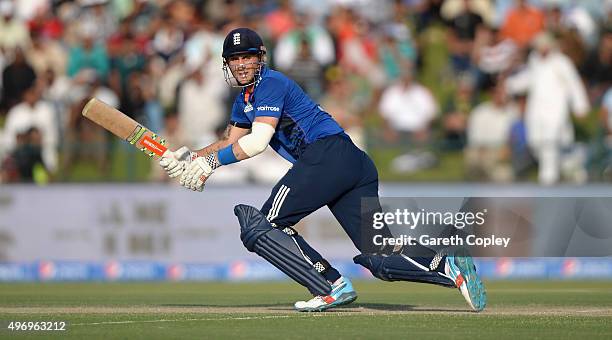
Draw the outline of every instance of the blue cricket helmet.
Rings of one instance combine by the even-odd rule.
[[[248,28],[240,27],[242,28],[237,28],[229,32],[225,38],[223,45],[222,57],[225,59],[233,55],[244,53],[252,53],[265,54],[266,50],[262,39],[256,32]]]

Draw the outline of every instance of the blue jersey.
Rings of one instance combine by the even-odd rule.
[[[277,71],[263,67],[260,79],[256,85],[253,92],[249,95],[243,90],[237,97],[233,104],[230,124],[243,128],[250,128],[255,118],[262,116],[274,117],[279,119],[275,132],[270,142],[270,146],[283,157],[293,163],[298,159],[306,146],[319,139],[332,135],[345,133],[335,120],[308,96],[294,81]]]

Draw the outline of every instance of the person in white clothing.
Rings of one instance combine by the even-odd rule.
[[[413,80],[413,71],[410,64],[405,64],[402,70],[402,74],[399,80],[384,90],[379,105],[379,109],[382,116],[387,122],[388,130],[386,135],[396,137],[391,139],[397,139],[398,134],[407,134],[411,141],[423,142],[428,139],[430,132],[430,125],[432,121],[437,115],[438,109],[437,105],[429,89]]]
[[[38,129],[42,135],[42,156],[45,167],[52,172],[57,171],[58,159],[58,127],[56,117],[52,106],[47,102],[40,100],[40,89],[35,85],[24,92],[23,101],[15,106],[8,112],[5,124],[3,137],[5,149],[7,153],[13,151],[17,144],[17,136],[33,128]]]
[[[188,140],[189,145],[196,147],[202,147],[215,140],[217,127],[224,123],[227,114],[223,106],[225,98],[227,94],[227,89],[215,85],[219,79],[203,72],[199,65],[188,65],[188,77],[180,88],[177,100],[178,116],[180,127]],[[205,114],[201,113],[202,108],[206,108]]]
[[[512,171],[509,165],[507,144],[512,124],[518,115],[516,107],[508,100],[504,84],[499,82],[492,90],[492,100],[481,103],[470,113],[467,126],[467,146],[465,150],[466,164],[468,171],[468,176],[473,179],[479,180],[483,179],[504,182],[512,179]]]
[[[550,33],[545,32],[540,34],[533,40],[534,50],[529,56],[525,70],[509,79],[509,85],[515,90],[526,89],[528,95],[525,119],[528,143],[539,163],[538,179],[541,184],[550,185],[559,181],[563,152],[571,149],[574,142],[574,133],[570,113],[578,117],[584,117],[590,109],[590,105],[585,88],[572,61],[557,49],[555,40]]]
[[[411,150],[393,159],[390,166],[393,172],[408,173],[432,167],[436,162],[435,155],[426,150],[431,134],[430,126],[438,112],[438,107],[429,89],[413,80],[412,65],[408,62],[403,62],[400,79],[383,91],[379,106],[379,110],[382,116],[386,121],[386,130],[383,137],[389,142],[396,143],[408,144]]]

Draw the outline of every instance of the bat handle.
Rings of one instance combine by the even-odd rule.
[[[143,147],[142,151],[143,151],[152,157],[155,155],[161,157],[169,149],[165,145],[165,140],[161,139],[157,142],[157,135],[145,135],[140,142]]]

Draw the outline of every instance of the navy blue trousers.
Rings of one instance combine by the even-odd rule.
[[[270,196],[263,206],[261,211],[273,225],[280,228],[293,226],[310,213],[324,206],[328,207],[361,254],[371,252],[373,249],[361,249],[367,245],[371,245],[371,235],[365,233],[374,231],[367,217],[374,210],[380,211],[378,200],[378,175],[375,165],[367,154],[355,146],[347,135],[334,135],[316,141],[308,146],[294,165],[274,187]],[[430,254],[420,257],[411,257],[409,261],[402,262],[402,270],[419,272],[429,265],[436,252],[420,245],[420,254]],[[300,248],[305,259],[312,264],[319,262],[329,263],[302,238],[295,238],[295,242]],[[339,272],[331,266],[322,274],[328,281],[333,282],[340,278]],[[377,198],[370,201],[369,212],[362,212],[362,198]],[[390,236],[389,230],[385,228],[377,232]]]
[[[306,147],[298,160],[279,182],[274,187],[270,196],[261,209],[271,223],[278,227],[291,227],[307,215],[324,206],[328,207],[357,248],[361,251],[361,197],[378,197],[378,174],[374,164],[367,154],[355,146],[347,135],[332,135],[316,141]],[[299,245],[308,261],[314,263],[323,260],[322,256],[303,240]],[[332,282],[341,276],[332,268],[323,274]]]

